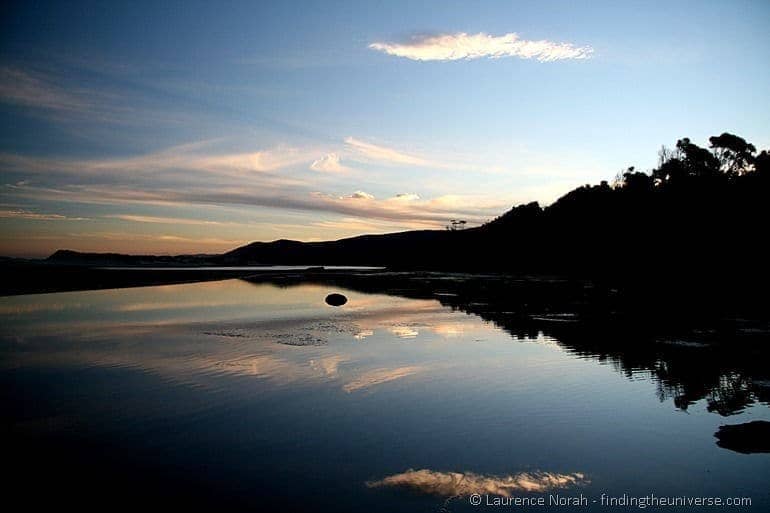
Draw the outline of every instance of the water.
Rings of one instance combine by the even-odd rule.
[[[199,509],[269,511],[477,511],[495,506],[472,506],[473,492],[487,500],[543,497],[547,505],[524,508],[533,511],[633,511],[638,508],[601,507],[601,495],[750,497],[753,506],[732,510],[763,511],[770,509],[770,454],[742,454],[716,446],[714,434],[720,426],[770,418],[762,380],[733,371],[688,378],[674,370],[690,357],[704,369],[699,344],[664,340],[647,361],[638,353],[606,352],[590,333],[571,330],[568,318],[555,318],[557,328],[515,336],[509,326],[444,306],[439,299],[414,299],[307,284],[285,287],[228,280],[206,283],[0,298],[0,385],[4,417],[6,468],[12,470],[5,497],[23,499],[29,507],[74,505],[85,510],[124,509],[163,505]],[[587,498],[587,507],[547,506],[553,494]],[[329,292],[343,292],[350,301],[340,309],[323,304]],[[695,507],[648,509],[648,511],[700,511]]]

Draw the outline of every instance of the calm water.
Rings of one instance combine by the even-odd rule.
[[[309,285],[283,288],[232,280],[208,283],[0,298],[0,377],[6,448],[5,466],[13,473],[4,495],[23,499],[27,505],[71,505],[99,511],[166,504],[204,509],[263,511],[492,511],[494,506],[471,506],[470,494],[511,497],[587,496],[588,507],[531,506],[530,511],[637,511],[634,507],[601,507],[600,495],[751,497],[753,506],[730,510],[770,511],[770,454],[742,454],[718,447],[713,436],[719,426],[770,418],[770,409],[755,393],[768,383],[733,374],[716,377],[716,385],[682,402],[683,390],[694,383],[662,377],[659,369],[576,347],[574,342],[541,331],[517,338],[490,321],[443,306],[438,299],[418,300]],[[699,344],[673,341],[677,359],[666,361],[667,348],[650,361],[665,366],[703,349]],[[324,305],[324,296],[334,291],[346,293],[350,301],[341,309]],[[574,334],[591,348],[591,333]],[[722,397],[737,387],[740,402]],[[701,508],[660,508],[664,511],[697,511]],[[557,333],[569,333],[566,321]]]

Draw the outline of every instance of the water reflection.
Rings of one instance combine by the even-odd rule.
[[[643,334],[617,326],[583,321],[572,312],[523,316],[503,297],[480,290],[444,291],[427,300],[424,287],[405,287],[401,282],[397,291],[385,289],[386,294],[373,294],[371,284],[345,283],[351,301],[342,309],[322,308],[318,300],[332,290],[327,284],[250,284],[237,280],[198,284],[10,297],[0,301],[5,337],[26,348],[23,357],[29,361],[88,361],[92,364],[133,366],[188,378],[197,371],[257,376],[284,382],[330,378],[341,380],[341,389],[349,392],[376,386],[434,369],[469,364],[465,362],[445,362],[435,366],[438,354],[419,365],[408,359],[383,366],[379,349],[367,351],[338,346],[326,352],[288,353],[274,346],[317,347],[328,345],[330,338],[350,338],[360,341],[383,340],[391,336],[404,341],[419,340],[433,348],[437,340],[464,342],[500,339],[499,328],[516,340],[552,344],[575,355],[607,363],[631,380],[645,374],[654,380],[660,401],[670,401],[683,410],[704,399],[708,410],[723,416],[738,414],[754,403],[770,404],[770,370],[763,363],[767,358],[766,331],[746,328],[729,334],[708,332],[686,338]],[[48,338],[60,338],[64,332],[70,345],[87,339],[94,342],[163,334],[175,343],[161,354],[137,341],[119,351],[95,343],[74,349],[68,344],[57,350],[34,351],[35,344],[48,344]],[[475,315],[459,318],[442,306]],[[442,281],[443,290],[451,286],[451,282]],[[347,365],[342,377],[339,370],[341,364]],[[2,348],[6,355],[13,345]]]
[[[434,301],[424,300],[417,301],[385,295],[349,293],[349,303],[341,310],[322,305],[329,288],[312,285],[284,289],[269,284],[254,285],[234,280],[230,281],[131,289],[20,296],[2,299],[6,325],[0,365],[76,365],[139,368],[177,382],[203,384],[207,376],[228,375],[257,377],[282,384],[333,381],[345,392],[355,392],[404,379],[436,366],[426,362],[416,366],[407,354],[398,359],[378,345],[346,345],[346,341],[421,340],[431,346],[464,330],[477,333],[498,332],[495,328],[470,318],[461,322],[451,320],[455,315]],[[338,343],[329,348],[330,340]],[[163,339],[162,349],[156,343]]]
[[[661,401],[672,401],[677,408],[686,411],[697,402],[705,400],[708,411],[724,416],[739,414],[755,403],[770,404],[770,388],[768,384],[768,368],[759,362],[766,361],[770,350],[764,343],[767,335],[751,336],[728,334],[715,338],[705,338],[708,342],[685,341],[672,345],[668,339],[653,335],[638,337],[613,327],[610,331],[590,324],[583,326],[572,326],[566,330],[560,326],[542,325],[543,331],[571,353],[611,364],[617,371],[632,380],[642,374],[651,377],[657,385],[657,395]]]
[[[205,487],[222,486],[222,495],[248,502],[249,510],[281,509],[295,496],[294,510],[373,511],[424,511],[435,507],[435,498],[480,493],[506,495],[579,485],[593,491],[729,492],[741,486],[762,500],[770,462],[718,448],[713,435],[723,420],[709,412],[732,416],[738,423],[770,417],[767,407],[765,358],[755,333],[737,336],[744,353],[719,340],[725,333],[706,333],[696,337],[649,333],[620,325],[608,325],[563,311],[523,315],[518,306],[469,289],[452,291],[448,280],[441,295],[399,285],[399,291],[337,283],[251,283],[233,280],[185,285],[0,298],[0,398],[8,429],[19,448],[13,464],[23,465],[28,452],[50,438],[54,447],[71,447],[81,462],[97,461],[103,450],[80,447],[82,440],[102,440],[111,451],[116,446],[154,469],[161,458],[182,474],[200,475]],[[350,301],[342,308],[327,307],[323,299],[331,292],[344,292]],[[709,477],[681,482],[680,475],[700,476],[709,467]],[[427,495],[388,493],[389,489],[403,489]],[[82,474],[62,472],[76,483]],[[476,472],[452,472],[445,469],[472,469]]]
[[[657,395],[661,401],[672,401],[677,408],[686,411],[695,404],[705,399],[708,411],[724,416],[739,414],[754,404],[770,404],[770,369],[763,363],[770,359],[770,346],[766,343],[770,333],[770,323],[737,319],[715,319],[711,325],[699,326],[677,325],[669,319],[617,318],[599,315],[598,310],[574,284],[559,281],[505,280],[495,277],[470,277],[466,275],[445,275],[405,273],[393,273],[387,276],[345,275],[313,277],[315,283],[331,282],[362,292],[386,293],[416,300],[431,298],[452,309],[474,315],[499,327],[514,339],[524,341],[540,338],[547,343],[553,343],[575,355],[608,364],[631,380],[643,375],[654,380],[657,386]],[[474,334],[464,333],[465,323],[434,325],[431,330],[447,337],[471,338]],[[402,338],[414,338],[420,333],[415,328],[403,323],[391,328],[393,334]],[[272,282],[286,284],[285,280],[277,278]],[[259,278],[261,283],[270,278]]]
[[[415,338],[419,335],[419,331],[409,326],[394,326],[388,329],[392,334],[399,338],[406,339],[411,339]]]
[[[401,488],[420,493],[445,497],[466,497],[473,494],[509,497],[515,493],[524,492],[539,493],[589,482],[582,473],[563,474],[543,472],[531,473],[524,472],[516,474],[500,476],[488,475],[481,475],[470,472],[441,472],[427,469],[411,470],[388,476],[379,480],[366,482],[367,486],[371,488],[386,487]]]
[[[714,435],[718,440],[716,445],[743,454],[770,453],[770,422],[764,421],[753,421],[751,422],[734,425],[726,425],[720,426],[718,431]]]
[[[345,384],[342,389],[347,392],[351,392],[367,388],[407,377],[423,370],[423,367],[417,366],[406,366],[392,369],[376,369],[365,372],[351,382]]]

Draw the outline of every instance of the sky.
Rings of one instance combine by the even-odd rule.
[[[578,185],[608,180],[631,165],[646,171],[655,165],[659,148],[686,136],[705,147],[709,136],[727,131],[741,135],[760,149],[770,148],[770,1],[635,2],[463,1],[280,1],[4,2],[0,8],[0,256],[44,257],[59,249],[165,254],[219,253],[256,240],[294,239],[308,241],[414,229],[441,229],[457,218],[474,227],[525,201],[547,204]]]

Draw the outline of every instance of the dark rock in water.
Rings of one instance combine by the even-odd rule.
[[[748,423],[733,425],[726,425],[720,426],[718,431],[713,435],[718,439],[717,446],[744,454],[759,453],[770,453],[770,422],[766,421],[753,421]]]
[[[347,303],[347,298],[343,294],[333,293],[328,295],[325,299],[326,303],[331,306],[341,306]]]

